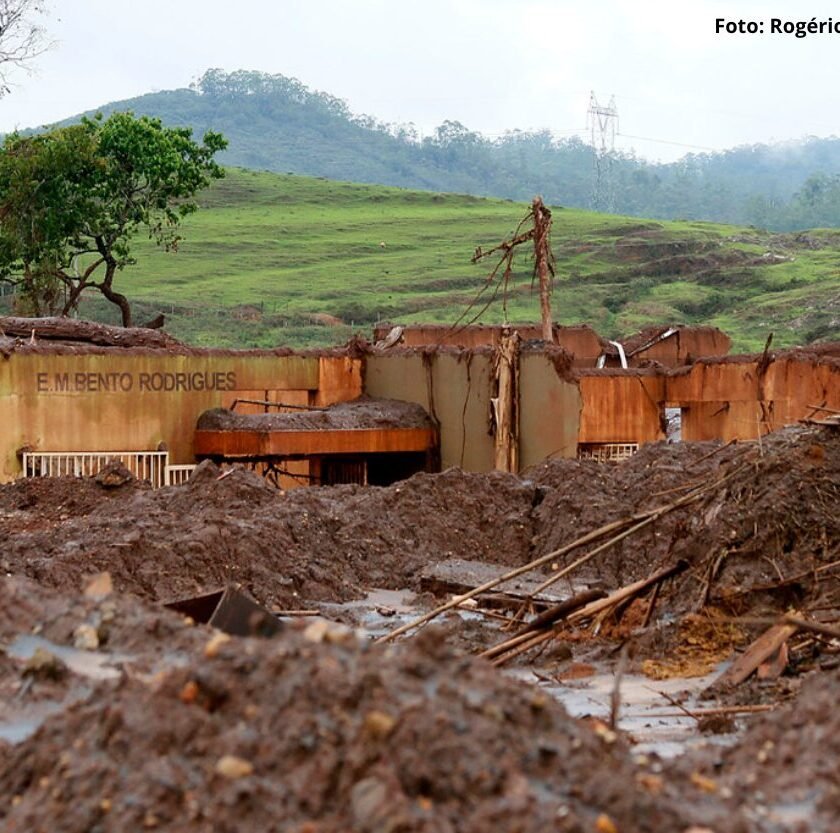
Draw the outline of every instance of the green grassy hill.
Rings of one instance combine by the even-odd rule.
[[[487,248],[511,234],[527,209],[523,203],[346,183],[233,169],[201,197],[202,208],[184,223],[184,239],[177,253],[164,253],[145,240],[136,241],[137,264],[118,277],[120,287],[135,304],[137,318],[160,311],[167,313],[167,330],[193,344],[241,346],[303,346],[339,343],[356,331],[368,335],[375,320],[454,322],[482,285],[490,265],[469,263],[476,245]],[[701,222],[660,222],[555,208],[553,242],[557,260],[557,282],[553,300],[556,319],[562,323],[589,322],[607,336],[625,335],[647,324],[698,323],[717,325],[732,334],[736,350],[758,350],[772,329],[778,346],[837,337],[840,330],[840,231],[783,235]],[[508,302],[509,321],[537,321],[539,300],[530,287],[531,259],[523,254]],[[116,320],[106,304],[89,300],[82,311],[104,320]],[[485,324],[504,320],[501,300],[480,318]]]

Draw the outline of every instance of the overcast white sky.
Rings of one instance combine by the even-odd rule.
[[[822,0],[808,2],[680,0],[413,0],[133,0],[51,0],[52,14],[45,22],[57,46],[39,59],[35,75],[16,74],[12,93],[0,100],[0,131],[45,124],[106,103],[155,90],[186,86],[207,68],[254,69],[296,77],[307,85],[346,99],[352,110],[388,121],[412,121],[428,133],[444,119],[457,119],[473,129],[494,135],[511,128],[549,128],[560,133],[585,128],[590,89],[606,102],[615,93],[621,122],[617,146],[653,158],[672,159],[690,150],[840,133],[840,35],[813,35],[803,39],[768,34],[772,16],[787,20],[840,18],[840,5]],[[717,16],[765,21],[765,35],[721,36],[714,32]]]

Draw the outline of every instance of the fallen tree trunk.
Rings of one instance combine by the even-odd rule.
[[[30,318],[11,316],[0,318],[0,332],[8,336],[39,340],[56,340],[94,344],[101,346],[167,348],[181,345],[176,339],[159,330],[136,327],[125,328],[106,325],[94,322],[60,317]]]

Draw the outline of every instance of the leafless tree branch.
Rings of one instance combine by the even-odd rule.
[[[9,68],[27,68],[30,61],[42,54],[52,45],[48,39],[44,28],[38,21],[46,12],[46,3],[42,0],[0,0],[0,95],[6,94],[9,90],[7,75]]]

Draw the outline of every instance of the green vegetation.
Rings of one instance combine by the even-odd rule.
[[[225,179],[215,183],[197,199],[202,210],[183,220],[183,240],[177,253],[166,253],[149,241],[137,240],[130,292],[138,315],[165,312],[169,331],[194,344],[240,346],[304,346],[339,343],[356,331],[368,336],[375,320],[452,323],[483,284],[488,267],[469,262],[477,244],[486,248],[510,236],[527,209],[526,204],[229,169]],[[733,336],[736,350],[758,350],[772,329],[778,346],[837,336],[840,313],[840,233],[826,230],[790,236],[701,222],[654,222],[555,207],[553,233],[558,278],[552,306],[560,323],[588,322],[610,337],[625,335],[647,324],[698,323],[718,325]],[[538,293],[530,285],[532,261],[522,256],[508,300],[508,321],[538,321]],[[81,311],[108,321],[108,305],[88,303]],[[480,319],[486,323],[504,320],[501,300]]]
[[[255,72],[210,70],[191,88],[156,93],[104,106],[102,112],[128,111],[160,118],[167,125],[192,127],[198,136],[209,130],[221,131],[231,143],[220,159],[225,165],[435,191],[467,193],[526,201],[539,193],[549,203],[582,208],[593,207],[593,157],[590,147],[577,138],[555,140],[548,131],[512,131],[498,139],[489,140],[456,121],[446,121],[430,136],[420,137],[413,125],[391,125],[351,113],[343,101],[324,93],[312,91],[295,79]],[[840,225],[840,138],[811,138],[797,143],[745,146],[719,153],[690,154],[671,164],[653,164],[629,154],[615,154],[608,167],[613,171],[614,210],[621,214],[669,219],[699,219],[787,230]]]
[[[192,141],[190,128],[164,128],[159,120],[117,112],[109,118],[82,119],[82,123],[31,136],[9,135],[0,151],[0,281],[18,289],[18,305],[34,315],[75,311],[85,290],[94,289],[120,310],[122,326],[131,326],[132,318],[128,299],[113,287],[117,273],[134,263],[130,239],[140,230],[166,251],[177,249],[179,222],[197,208],[191,200],[196,192],[224,174],[212,157],[227,144],[218,133],[206,132],[201,146]]]

